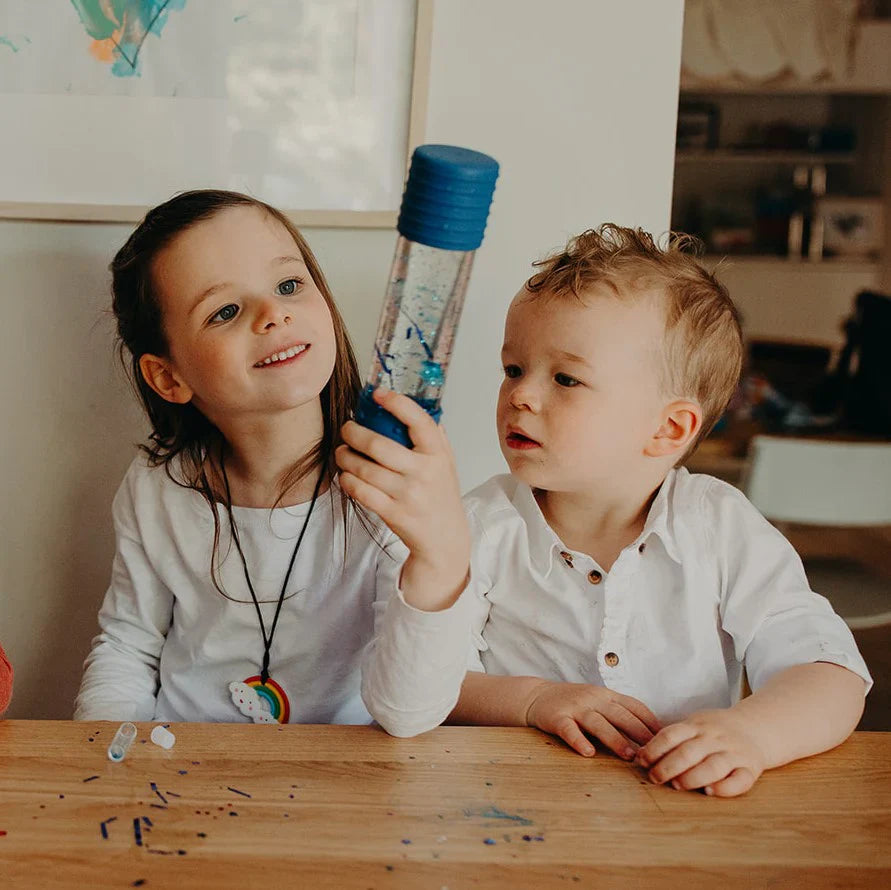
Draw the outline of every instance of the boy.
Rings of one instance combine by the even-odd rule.
[[[734,487],[677,467],[722,414],[737,384],[744,351],[738,317],[725,288],[683,251],[690,239],[676,237],[664,251],[643,231],[607,225],[574,238],[564,251],[545,260],[515,298],[508,312],[502,356],[505,374],[497,409],[498,438],[512,475],[494,477],[465,498],[476,540],[472,584],[477,593],[479,655],[449,722],[535,726],[560,736],[583,756],[595,754],[587,735],[647,769],[652,781],[724,797],[748,791],[763,770],[828,749],[842,742],[857,725],[871,680],[849,630],[824,599],[810,591],[799,559],[790,545]],[[740,700],[744,668],[754,694]]]

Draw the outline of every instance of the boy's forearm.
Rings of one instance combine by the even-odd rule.
[[[751,735],[765,756],[765,768],[771,768],[830,749],[844,741],[857,725],[864,707],[864,682],[858,675],[839,665],[822,662],[791,667],[775,675],[759,690],[735,705],[731,711],[745,719],[746,731]]]
[[[470,671],[465,676],[458,702],[445,723],[460,724],[514,726],[527,726],[526,717],[534,692],[548,682],[540,678],[530,677],[489,675],[485,673]]]

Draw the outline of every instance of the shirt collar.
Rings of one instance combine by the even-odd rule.
[[[554,558],[567,548],[545,519],[530,487],[519,481],[511,501],[525,523],[528,532],[531,560],[538,570],[545,575],[551,570]],[[678,472],[687,472],[671,469],[663,482],[651,506],[643,529],[636,542],[638,546],[654,535],[658,537],[670,558],[680,565],[681,558],[670,520],[670,506]]]
[[[530,559],[539,572],[546,575],[550,570],[555,556],[567,548],[546,521],[534,496],[532,489],[525,483],[519,482],[512,498],[512,503],[524,522],[528,531]]]
[[[669,557],[679,564],[681,563],[680,553],[672,525],[670,509],[678,472],[684,473],[688,471],[673,468],[669,472],[659,489],[649,511],[643,530],[637,540],[638,544],[645,543],[651,535],[656,535],[662,543]]]

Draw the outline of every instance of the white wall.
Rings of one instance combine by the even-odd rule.
[[[464,145],[491,153],[503,164],[488,232],[477,259],[447,387],[446,421],[466,488],[503,469],[491,418],[500,372],[498,357],[505,306],[530,272],[529,264],[579,230],[610,220],[661,231],[668,227],[681,37],[682,0],[436,0],[426,141]],[[113,547],[109,517],[111,498],[143,430],[134,403],[112,356],[106,266],[130,227],[0,221],[0,408],[4,426],[0,442],[0,637],[17,670],[11,717],[68,718],[108,575]],[[305,232],[339,298],[365,373],[395,239],[391,231],[311,230]]]

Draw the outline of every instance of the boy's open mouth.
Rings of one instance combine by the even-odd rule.
[[[522,433],[515,431],[509,431],[506,437],[506,443],[511,449],[522,450],[533,448],[540,447],[540,443],[534,440]]]
[[[280,365],[292,362],[298,356],[309,349],[309,344],[303,344],[295,345],[274,353],[255,363],[253,367],[258,368],[266,367],[274,365]]]

